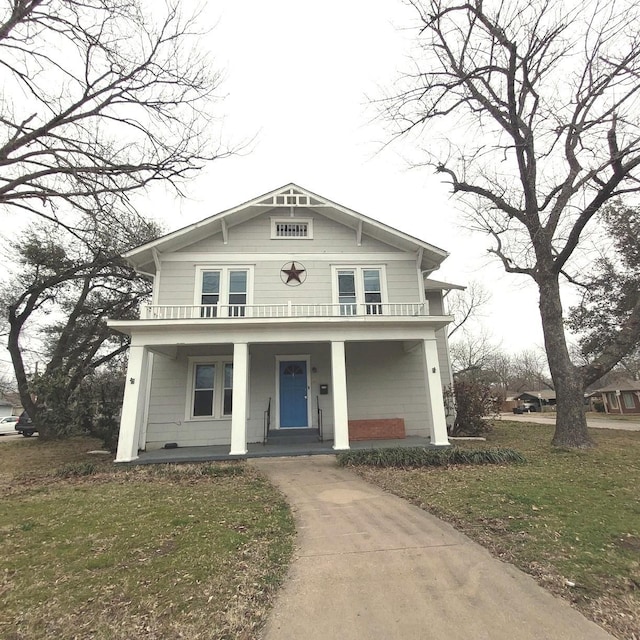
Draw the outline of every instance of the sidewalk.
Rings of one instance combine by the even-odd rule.
[[[258,459],[250,461],[279,486],[294,509],[298,532],[297,551],[285,586],[280,594],[264,633],[264,640],[426,640],[610,640],[614,638],[562,601],[542,589],[532,579],[516,569],[491,557],[487,551],[443,522],[420,509],[365,482],[351,472],[337,467],[334,456],[318,456],[303,458]]]
[[[612,429],[630,431],[640,431],[640,414],[637,420],[635,418],[629,421],[612,418],[600,417],[596,418],[592,417],[587,417],[587,424],[588,428],[606,429]],[[523,414],[501,413],[499,419],[520,422],[524,422],[555,425],[556,413],[531,413]]]

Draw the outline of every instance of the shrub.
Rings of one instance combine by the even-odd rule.
[[[485,417],[495,413],[495,400],[489,386],[473,379],[465,380],[455,380],[453,391],[447,390],[446,394],[453,395],[456,413],[455,422],[450,428],[450,436],[479,436],[485,434],[491,430],[491,424]]]
[[[337,454],[337,461],[340,466],[364,466],[410,468],[472,464],[476,465],[489,464],[523,463],[527,460],[517,451],[505,448],[464,449],[456,447],[437,449],[431,449],[420,447],[411,447],[407,448],[397,447],[396,448],[352,450]]]

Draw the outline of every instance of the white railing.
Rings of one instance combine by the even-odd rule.
[[[144,305],[141,310],[141,319],[159,319],[163,320],[200,319],[206,320],[236,318],[310,318],[333,317],[363,317],[386,316],[396,317],[429,316],[428,303],[375,303],[353,304],[289,304],[239,305]]]

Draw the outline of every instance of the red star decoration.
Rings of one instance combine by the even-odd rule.
[[[305,272],[305,269],[297,269],[293,261],[290,268],[280,270],[288,276],[285,284],[287,284],[293,280],[301,284],[300,275]]]

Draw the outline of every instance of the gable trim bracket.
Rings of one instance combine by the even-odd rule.
[[[362,237],[363,221],[359,219],[358,224],[356,231],[356,242],[357,246],[361,246],[362,244]]]
[[[228,244],[228,227],[227,222],[224,218],[222,219],[221,220],[221,228],[222,232],[223,244],[226,245]]]

